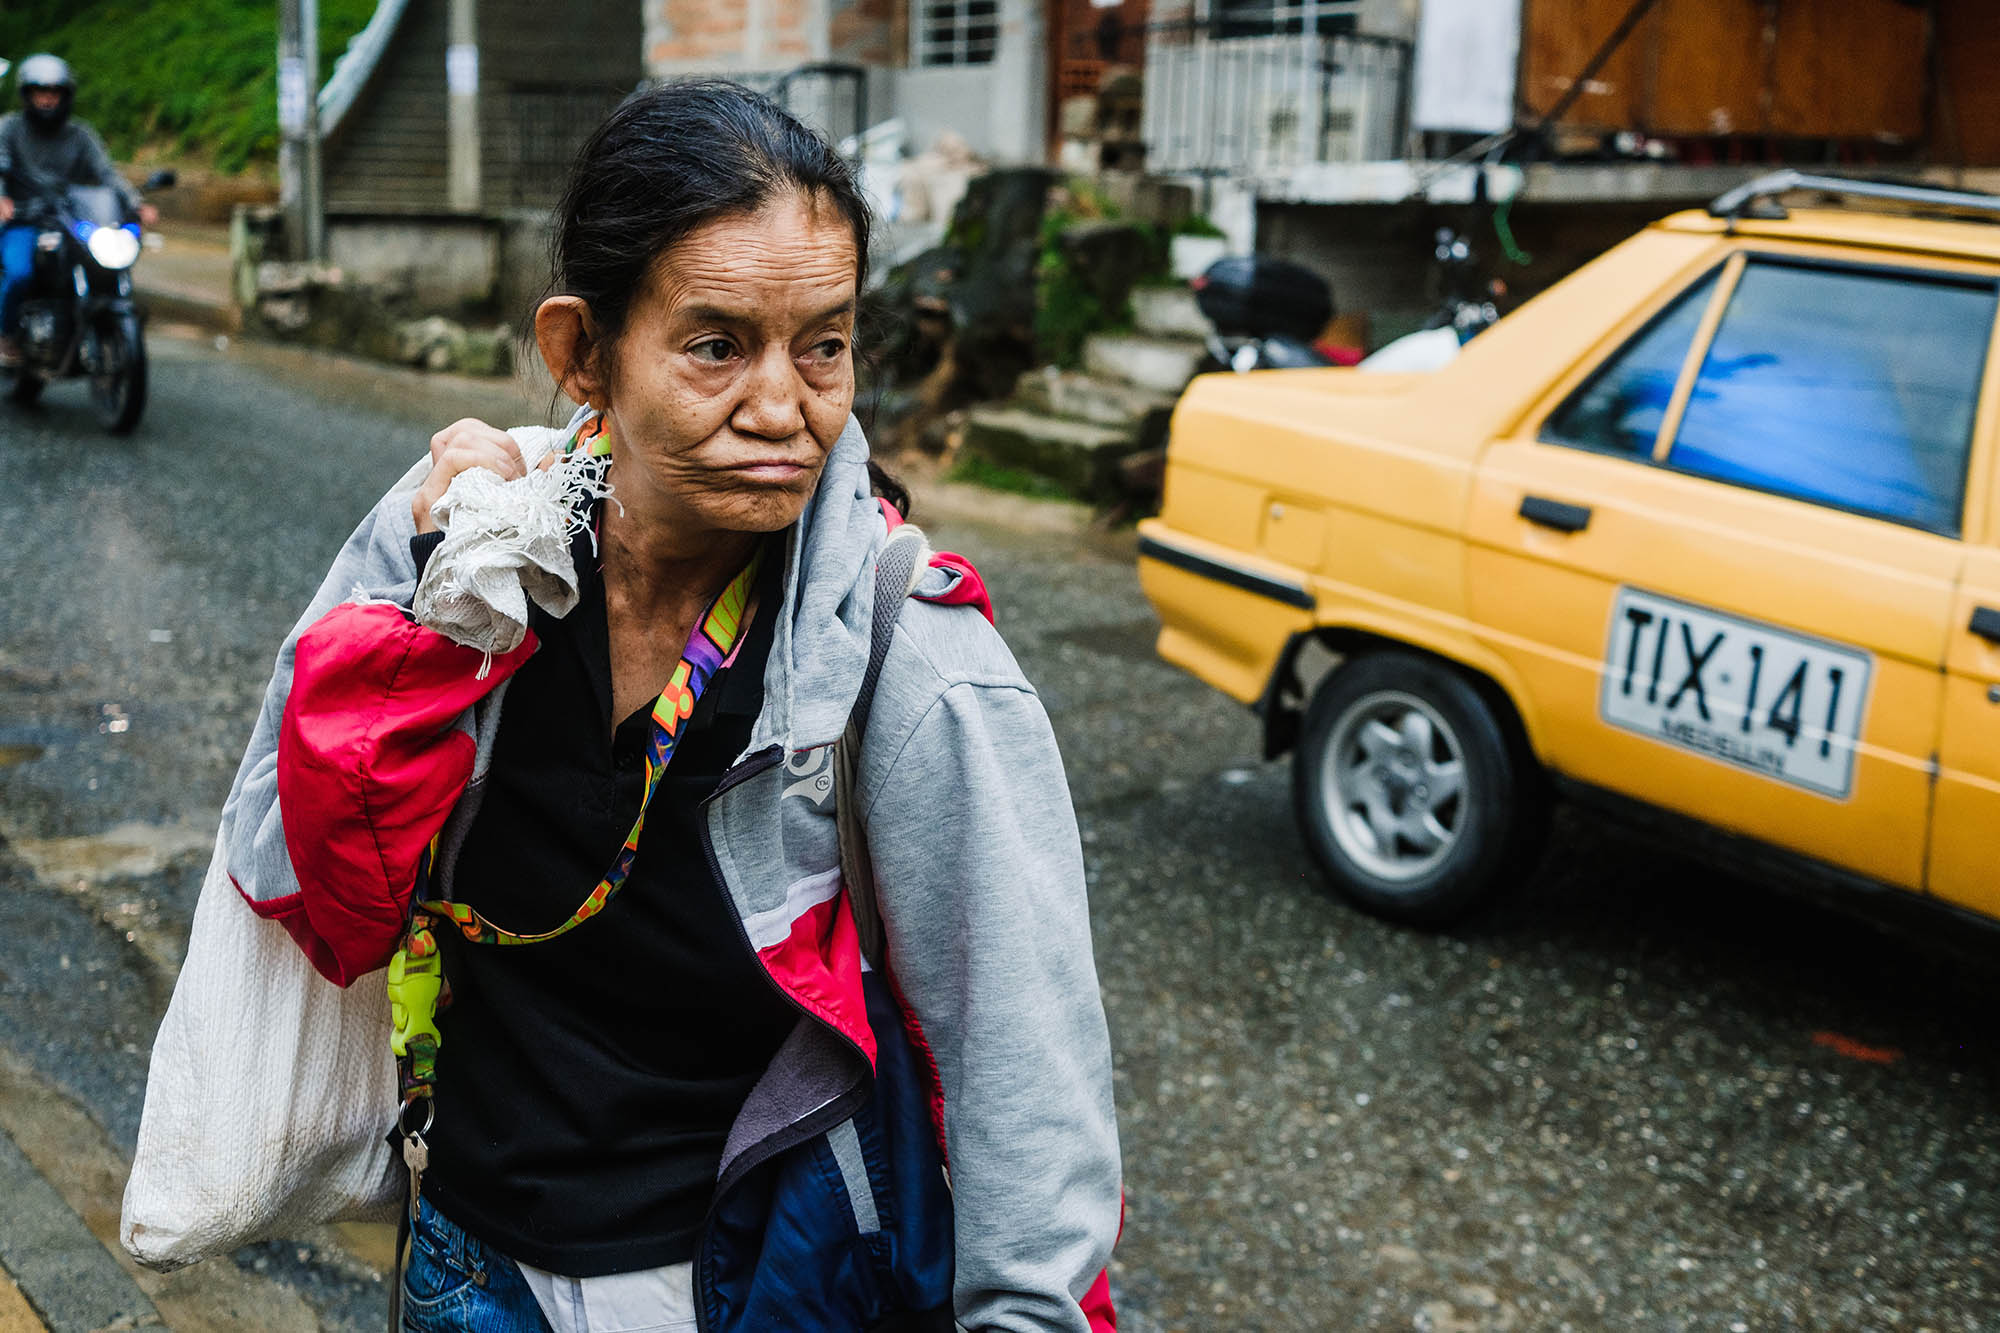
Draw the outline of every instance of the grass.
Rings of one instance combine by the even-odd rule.
[[[210,165],[228,175],[275,162],[278,141],[275,78],[276,6],[269,0],[0,0],[0,55],[16,63],[36,51],[50,51],[69,61],[78,77],[77,115],[102,133],[115,159],[144,155]],[[320,0],[321,79],[375,10],[375,0]],[[6,109],[19,106],[11,73],[0,85]]]
[[[989,489],[1043,499],[1074,499],[1072,495],[1056,481],[1034,473],[998,464],[977,456],[961,454],[945,474],[944,480],[978,485]]]

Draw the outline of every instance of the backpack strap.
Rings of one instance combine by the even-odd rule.
[[[841,869],[865,962],[873,970],[883,969],[886,945],[868,847],[857,803],[856,778],[860,750],[879,677],[903,605],[929,566],[932,553],[922,531],[905,522],[894,528],[878,556],[870,652],[862,684],[842,738],[836,743],[834,756],[835,810]]]

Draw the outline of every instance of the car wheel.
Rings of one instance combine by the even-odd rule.
[[[1541,774],[1470,680],[1440,662],[1406,653],[1382,652],[1353,659],[1329,675],[1307,709],[1293,764],[1294,805],[1308,845],[1337,892],[1365,911],[1400,923],[1444,925],[1489,902],[1540,844],[1546,818]]]

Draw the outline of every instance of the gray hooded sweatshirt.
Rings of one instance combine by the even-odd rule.
[[[37,132],[20,112],[0,116],[0,194],[11,198],[18,210],[57,196],[70,185],[104,186],[117,192],[128,212],[137,210],[139,199],[132,187],[118,174],[99,136],[86,124],[73,118],[52,133]]]
[[[1107,1265],[1122,1206],[1109,1044],[1094,968],[1078,832],[1055,739],[1039,698],[993,627],[976,610],[910,601],[898,616],[857,763],[857,784],[896,984],[927,1039],[940,1077],[955,1219],[954,1315],[965,1330],[1087,1331],[1079,1301]],[[750,745],[708,806],[709,845],[753,949],[779,944],[806,913],[840,891],[830,752],[853,708],[870,654],[875,558],[888,533],[865,468],[868,444],[851,418],[788,545],[785,593]],[[282,649],[256,730],[223,814],[222,834],[238,889],[257,902],[297,893],[277,803],[276,742],[299,632],[357,594],[412,604],[411,500],[430,463],[415,465],[360,524]],[[802,1022],[751,1095],[726,1143],[719,1180],[731,1181],[769,1145],[811,1129],[851,1076],[852,1051],[821,1024]],[[443,833],[443,888],[478,803],[505,692],[504,684],[459,723],[478,741],[472,780]]]

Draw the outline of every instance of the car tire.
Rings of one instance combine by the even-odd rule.
[[[1442,927],[1492,902],[1540,848],[1548,820],[1543,775],[1515,733],[1470,679],[1440,660],[1386,650],[1351,659],[1331,673],[1313,695],[1292,762],[1295,810],[1308,846],[1337,893],[1372,915],[1407,924]]]

